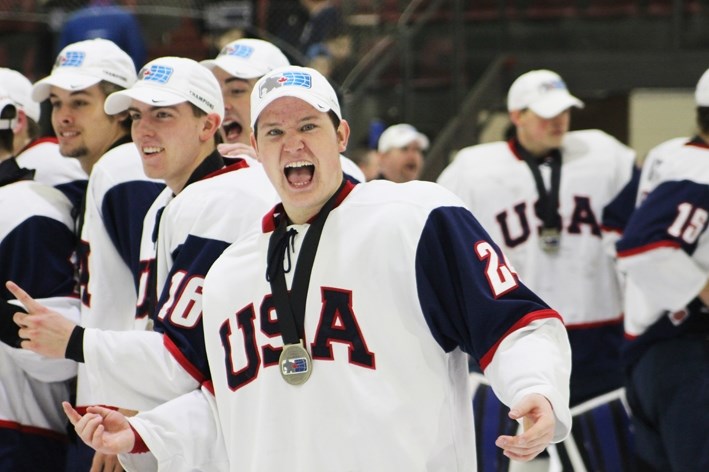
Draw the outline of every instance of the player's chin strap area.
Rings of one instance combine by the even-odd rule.
[[[280,220],[269,241],[266,279],[270,283],[279,326],[282,334],[284,346],[280,359],[281,374],[287,382],[296,385],[303,383],[309,378],[312,369],[310,357],[304,346],[304,323],[307,294],[314,259],[325,222],[330,212],[334,207],[342,189],[346,183],[344,178],[339,188],[325,204],[313,221],[305,235],[297,260],[290,295],[286,286],[285,273],[291,269],[289,245],[294,245],[294,238],[297,233],[295,229],[287,229],[288,223],[286,214],[280,215]],[[287,256],[287,270],[284,269],[284,260]]]

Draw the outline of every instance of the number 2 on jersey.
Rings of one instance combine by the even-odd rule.
[[[481,241],[475,244],[475,250],[478,257],[481,261],[486,261],[485,274],[494,297],[498,298],[503,295],[516,288],[518,284],[515,276],[516,272],[504,255],[504,260],[500,261],[499,256],[490,243],[485,241]]]

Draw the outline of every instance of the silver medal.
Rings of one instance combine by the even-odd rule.
[[[279,364],[282,376],[285,381],[292,385],[299,385],[305,383],[311,375],[312,369],[311,358],[301,341],[299,344],[289,344],[285,345],[279,358]]]
[[[542,228],[540,233],[539,240],[540,247],[546,252],[551,253],[555,253],[559,251],[561,235],[559,230],[552,228]]]

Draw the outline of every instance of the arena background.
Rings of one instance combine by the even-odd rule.
[[[573,93],[586,101],[586,109],[573,112],[572,128],[601,128],[643,153],[666,138],[693,133],[693,88],[702,72],[709,67],[709,0],[334,0],[343,13],[343,34],[348,40],[348,52],[330,76],[340,92],[345,114],[354,128],[350,147],[367,146],[370,131],[395,122],[411,122],[430,137],[433,144],[428,153],[423,179],[434,180],[456,149],[479,142],[501,139],[506,126],[505,93],[514,77],[533,68],[550,68],[562,74]],[[276,42],[297,64],[304,61],[292,44],[279,39],[273,32],[296,21],[293,11],[298,0],[116,0],[136,15],[148,48],[148,59],[165,55],[179,55],[201,60],[215,55],[224,42],[241,36],[258,37]],[[57,36],[65,16],[86,3],[81,0],[0,0],[0,65],[17,69],[35,81],[48,73],[56,53]]]

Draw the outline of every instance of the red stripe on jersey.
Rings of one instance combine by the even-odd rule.
[[[615,318],[599,321],[583,323],[573,324],[565,324],[566,328],[570,330],[579,329],[583,329],[596,328],[604,326],[610,326],[619,324],[623,322],[624,314],[622,313]]]
[[[175,343],[167,336],[163,335],[163,343],[166,348],[182,367],[186,371],[199,383],[203,383],[205,379],[200,370],[191,363],[184,355]]]
[[[210,380],[203,382],[202,385],[204,387],[214,396],[215,395],[214,390],[213,382]]]
[[[66,435],[49,429],[32,426],[23,425],[16,422],[4,420],[0,420],[0,429],[16,430],[22,433],[35,435],[47,437],[54,440],[63,441],[68,441],[67,437]]]
[[[621,251],[617,254],[619,258],[632,256],[647,252],[664,247],[675,248],[680,248],[680,244],[674,241],[658,241],[646,245]]]
[[[529,313],[516,322],[492,347],[481,359],[480,366],[483,371],[484,371],[491,361],[497,349],[501,343],[508,335],[521,328],[528,325],[534,321],[549,318],[557,318],[563,323],[562,317],[554,309],[546,309],[544,310],[540,310]]]

